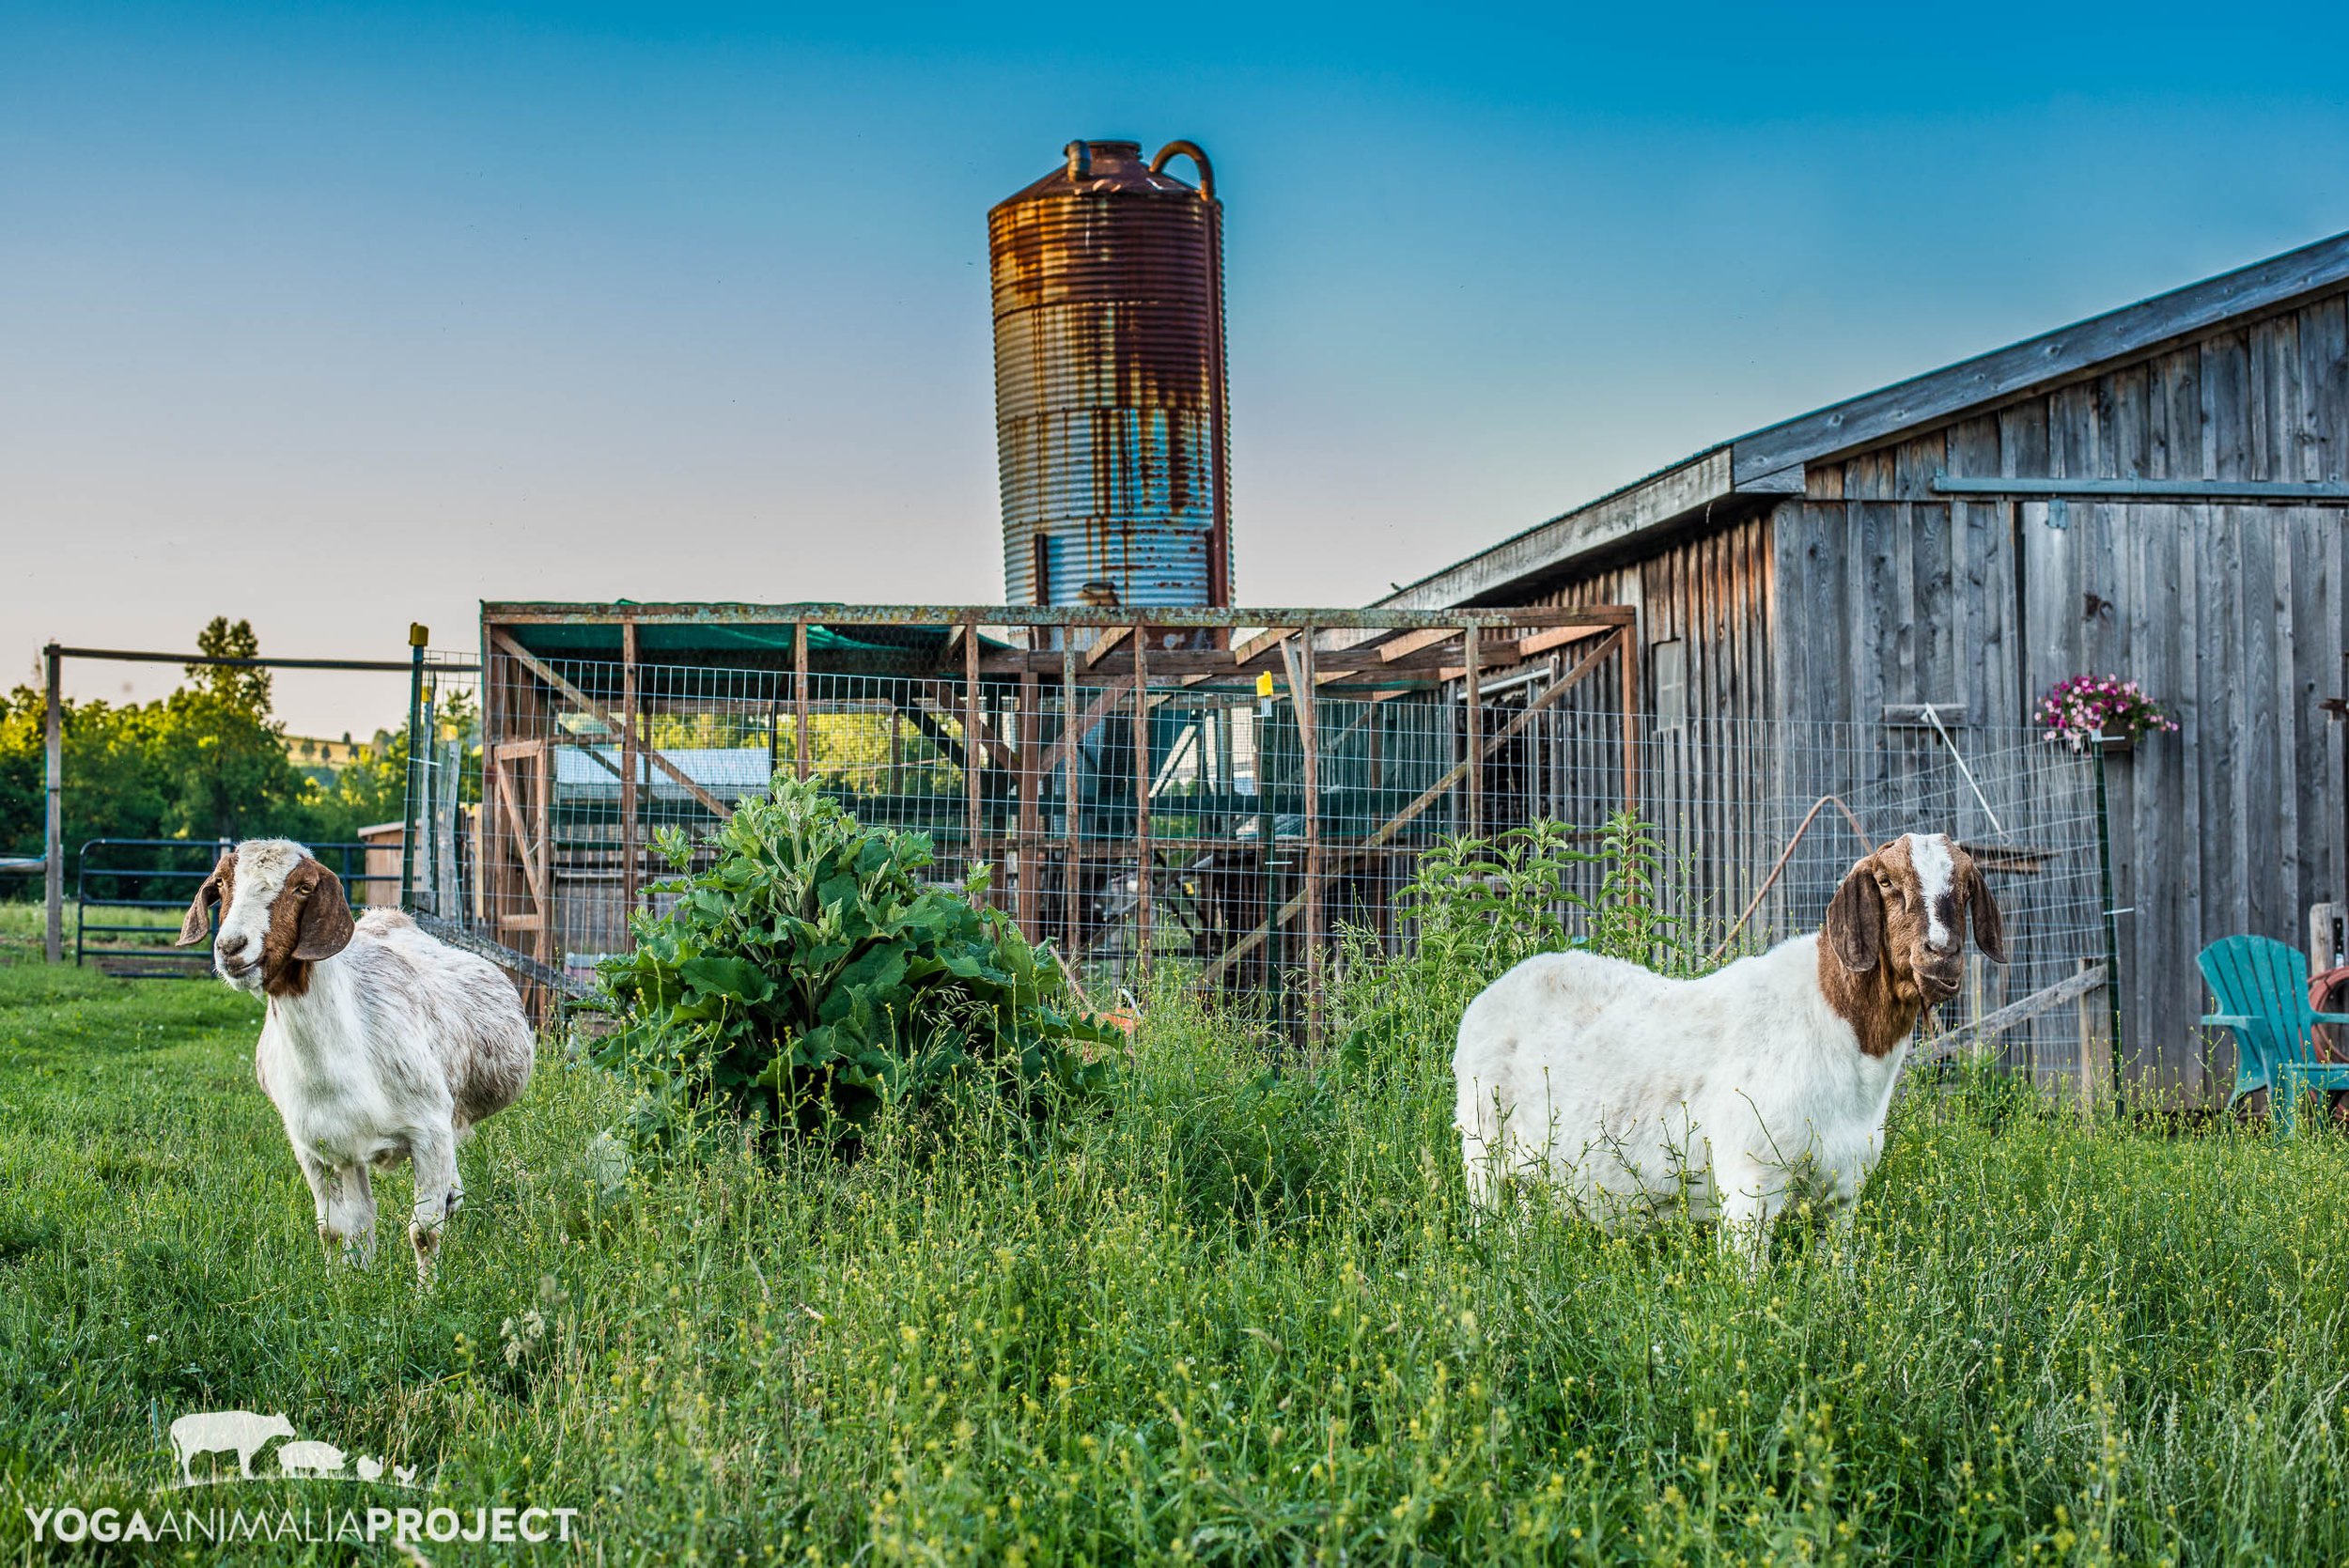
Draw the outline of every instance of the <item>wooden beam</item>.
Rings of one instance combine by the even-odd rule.
[[[1322,870],[1318,740],[1315,674],[1315,640],[1311,628],[1305,628],[1296,645],[1303,678],[1301,686],[1292,688],[1302,746],[1303,823],[1305,860],[1306,941],[1309,1043],[1318,1044],[1321,1029],[1325,912],[1321,894]]]
[[[808,623],[803,619],[794,623],[794,659],[795,777],[803,783],[810,777],[809,644]]]
[[[1018,769],[1018,758],[1013,749],[995,735],[992,727],[982,714],[975,717],[976,729],[974,734],[990,764],[1009,771]],[[952,717],[946,693],[939,683],[925,683],[910,688],[915,704],[928,707],[941,717]]]
[[[599,703],[524,648],[502,629],[492,633],[498,646],[584,710],[610,733],[622,733],[620,721]],[[660,751],[647,745],[643,750],[646,760],[683,787],[707,809],[722,819],[731,816],[732,809],[719,800]]]
[[[1062,733],[1048,750],[1041,765],[1048,769],[1056,767],[1081,740],[1081,736],[1102,719],[1133,684],[1133,677],[1118,676],[1104,687],[1097,689],[1097,694],[1073,722],[1065,724]],[[1073,653],[1064,673],[1064,683],[1067,702],[1074,702]]]
[[[1039,683],[1034,675],[1023,676],[1019,690],[1019,745],[1017,774],[1019,790],[1017,914],[1021,934],[1032,945],[1041,939],[1040,865],[1041,862],[1040,797],[1045,783],[1038,763],[1041,733],[1038,702]]]
[[[1120,625],[1108,628],[1100,633],[1083,655],[1083,665],[1089,670],[1096,666],[1133,630],[1132,627]]]
[[[1048,771],[1058,763],[1066,763],[1065,790],[1066,861],[1064,878],[1066,909],[1065,942],[1073,952],[1081,940],[1081,781],[1079,761],[1082,722],[1076,718],[1076,662],[1073,644],[1064,636],[1062,653],[1062,732],[1042,766]],[[1104,693],[1100,701],[1112,701],[1114,693]],[[1081,986],[1075,987],[1081,1000],[1084,995]]]
[[[1625,626],[1611,639],[1621,648],[1621,737],[1624,775],[1624,810],[1635,810],[1639,800],[1639,745],[1637,728],[1640,694],[1639,664],[1640,649],[1634,628]],[[1604,644],[1593,656],[1605,651]]]
[[[1456,629],[1425,629],[1403,633],[1377,644],[1375,650],[1379,660],[1384,663],[1392,663],[1423,649],[1439,646],[1461,635]]]
[[[1780,470],[1878,443],[1893,436],[1950,422],[1970,409],[2024,395],[2086,374],[2114,359],[2147,355],[2164,345],[2349,279],[2348,233],[2020,342],[1766,428],[1735,442],[1735,476],[1741,487]]]
[[[1596,551],[1610,549],[1679,522],[1733,495],[1732,454],[1725,444],[1518,535],[1393,594],[1376,607],[1382,612],[1403,609],[1430,612],[1480,598],[1519,592],[1525,581]]]
[[[1231,661],[1235,666],[1245,666],[1260,656],[1277,647],[1287,639],[1295,635],[1296,628],[1269,628],[1237,645],[1232,651]]]
[[[979,859],[983,823],[982,786],[977,752],[972,743],[980,734],[979,640],[975,621],[964,627],[964,737],[968,859],[974,862]]]
[[[1483,837],[1482,698],[1481,694],[1480,631],[1472,627],[1462,633],[1464,659],[1464,701],[1466,730],[1466,753],[1476,760],[1469,766],[1466,778],[1468,836],[1475,840]]]
[[[1610,629],[1599,627],[1568,627],[1532,632],[1519,638],[1515,644],[1512,657],[1517,662],[1588,638],[1603,635]],[[1493,662],[1497,668],[1501,660],[1496,659]]]
[[[1921,1064],[1965,1054],[1982,1054],[1992,1040],[2016,1025],[2075,1000],[2106,984],[2106,967],[2100,962],[2091,964],[2066,978],[1944,1035],[1926,1042],[1917,1055]]]
[[[1553,685],[1529,702],[1484,748],[1486,756],[1523,730],[1531,722],[1587,677],[1615,644],[1611,639],[1590,652]],[[1465,775],[1470,763],[1465,759],[1410,802],[1361,845],[1346,846],[1351,851],[1364,851],[1383,846],[1431,806]],[[1212,980],[1263,942],[1275,925],[1287,924],[1305,906],[1302,893],[1287,901],[1273,916],[1211,962],[1202,973],[1203,981]]]

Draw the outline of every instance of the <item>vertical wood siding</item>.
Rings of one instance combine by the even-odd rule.
[[[2344,844],[2344,735],[2314,705],[2341,691],[2349,640],[2349,509],[1936,497],[1933,475],[2339,480],[2349,476],[2349,297],[2334,295],[1807,474],[1805,495],[1570,582],[1545,602],[1632,604],[1640,610],[1643,691],[1654,693],[1653,645],[1683,643],[1688,715],[1879,724],[1887,704],[1962,704],[1968,729],[2027,725],[2041,695],[2064,675],[2091,672],[2137,678],[2185,727],[2109,760],[2110,826],[2120,925],[2123,1019],[2133,1069],[2143,1083],[2209,1099],[2232,1081],[2232,1058],[2195,1025],[2204,1001],[2193,958],[2206,942],[2255,931],[2298,943],[2307,904],[2349,893],[2349,844]],[[1665,759],[1661,794],[1702,814],[1688,825],[1734,853],[1775,854],[1776,846],[1745,845],[1739,784],[1784,767],[1766,758],[1691,755]]]

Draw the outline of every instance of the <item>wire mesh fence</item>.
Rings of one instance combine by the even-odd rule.
[[[1973,852],[2004,912],[2013,961],[2002,969],[1972,957],[1966,992],[1941,1011],[1952,1029],[2062,983],[2106,955],[2095,763],[2021,732],[1623,717],[1620,636],[1527,661],[1470,693],[1456,667],[1406,682],[1293,645],[1277,679],[1221,679],[1093,663],[1064,647],[1001,675],[806,673],[782,667],[542,657],[485,660],[485,675],[428,664],[414,783],[414,906],[579,979],[630,942],[630,911],[664,908],[655,838],[668,829],[696,839],[778,773],[809,779],[870,824],[926,832],[941,884],[985,870],[982,896],[1058,954],[1097,1002],[1168,969],[1268,1023],[1309,1032],[1341,931],[1395,950],[1412,939],[1399,893],[1443,838],[1552,819],[1592,836],[1626,807],[1651,825],[1664,848],[1663,901],[1708,942],[1739,952],[1816,926],[1842,876],[1865,849],[1906,831],[1950,831]],[[2072,1079],[2102,1043],[2102,991],[2023,1019],[1997,1042],[2001,1060],[2042,1078]],[[480,714],[477,735],[446,719]]]

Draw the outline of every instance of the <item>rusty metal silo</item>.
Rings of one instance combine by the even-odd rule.
[[[1084,603],[1086,584],[1107,584],[1124,606],[1180,607],[1230,604],[1228,424],[1223,342],[1221,212],[1206,155],[1190,142],[1171,142],[1145,164],[1134,141],[1070,142],[1062,166],[989,211],[999,451],[1008,602],[1060,605]],[[1196,188],[1162,172],[1179,155],[1196,166]]]

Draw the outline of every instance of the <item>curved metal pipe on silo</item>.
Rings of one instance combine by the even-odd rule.
[[[1060,168],[990,210],[989,233],[1006,595],[1009,603],[1082,604],[1087,584],[1108,584],[1122,606],[1220,606],[1231,603],[1227,401],[1223,345],[1221,210],[1206,156],[1190,142],[1172,142],[1145,163],[1134,141],[1071,142]],[[1178,156],[1192,161],[1200,179],[1194,187],[1163,171]]]

